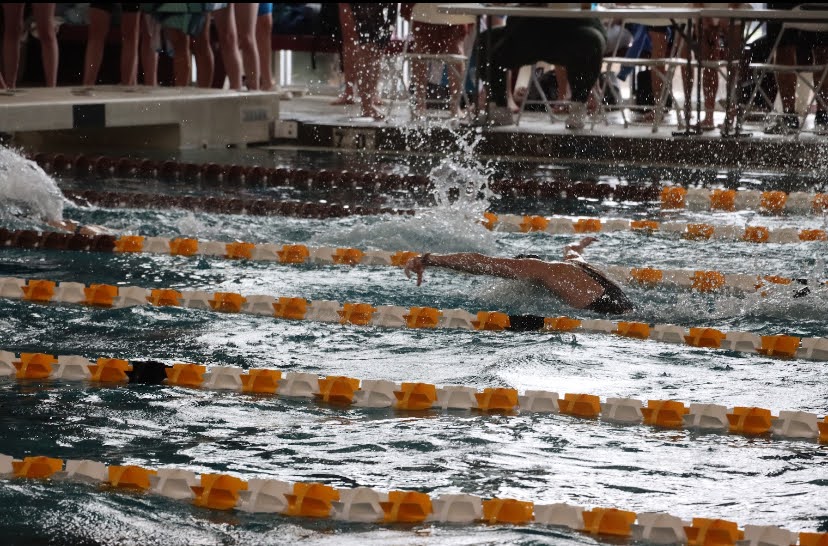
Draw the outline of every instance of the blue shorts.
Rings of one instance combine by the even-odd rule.
[[[261,16],[271,14],[272,12],[272,3],[259,3],[258,8],[258,12],[257,16]]]

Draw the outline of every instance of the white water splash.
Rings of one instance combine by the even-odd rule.
[[[55,181],[40,168],[36,163],[21,156],[12,150],[0,147],[0,218],[4,219],[13,216],[25,216],[45,220],[57,221],[62,220],[65,200]]]
[[[390,250],[411,250],[423,252],[469,252],[495,253],[497,248],[497,238],[480,224],[483,214],[487,210],[494,195],[488,188],[488,169],[475,158],[475,149],[481,140],[480,135],[470,142],[455,133],[455,141],[459,150],[446,154],[430,172],[429,177],[433,184],[431,194],[436,205],[418,210],[415,217],[387,217],[373,223],[360,223],[345,231],[316,237],[314,242],[328,244],[344,244]],[[433,126],[451,130],[447,125],[434,121]],[[417,137],[417,133],[411,132],[409,136]],[[419,129],[424,129],[421,123]]]

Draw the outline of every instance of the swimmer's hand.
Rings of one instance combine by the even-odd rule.
[[[422,256],[415,257],[408,260],[404,267],[404,272],[407,277],[411,279],[411,272],[416,273],[417,279],[416,285],[419,286],[423,283],[423,274],[428,264],[427,262],[429,254],[427,253]]]
[[[585,248],[598,240],[596,237],[587,236],[577,243],[565,246],[564,249],[564,260],[576,260],[581,258],[581,254]]]
[[[102,235],[115,235],[116,232],[103,226],[93,225],[80,225],[70,220],[63,220],[59,221],[55,220],[47,220],[46,223],[51,226],[57,229],[73,233],[77,233],[83,235],[93,236]]]

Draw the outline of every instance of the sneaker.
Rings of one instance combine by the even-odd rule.
[[[769,125],[764,128],[764,133],[772,135],[788,135],[797,133],[800,128],[799,120],[797,114],[784,114],[774,118]]]
[[[569,114],[566,121],[566,129],[577,130],[583,129],[585,126],[587,111],[587,104],[580,102],[574,102],[570,105]]]

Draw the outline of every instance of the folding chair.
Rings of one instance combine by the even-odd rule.
[[[792,73],[797,76],[797,80],[807,87],[811,94],[809,101],[801,117],[796,113],[799,124],[799,129],[792,129],[791,134],[798,138],[804,127],[811,109],[816,102],[823,110],[828,110],[828,103],[820,96],[818,91],[828,75],[828,64],[796,65],[785,65],[772,62],[776,51],[786,30],[801,30],[817,32],[828,32],[828,25],[816,23],[784,23],[780,31],[765,63],[750,63],[749,68],[753,70],[752,87],[751,95],[746,108],[739,113],[737,126],[741,126],[745,119],[750,115],[756,95],[760,93],[767,102],[772,105],[775,101],[768,97],[761,88],[761,83],[765,75],[771,72],[776,74],[783,73]],[[777,116],[785,115],[785,112],[769,114]],[[808,74],[813,74],[813,80],[809,79]]]

